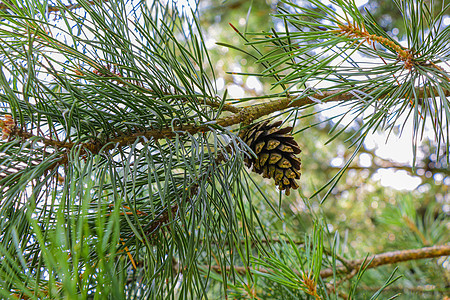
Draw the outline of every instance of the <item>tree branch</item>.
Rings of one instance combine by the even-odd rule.
[[[246,106],[240,108],[232,107],[236,112],[229,116],[223,117],[211,122],[207,125],[189,125],[177,126],[173,128],[155,129],[136,133],[107,140],[105,143],[84,143],[83,147],[96,155],[102,148],[106,150],[114,149],[115,145],[124,146],[133,144],[137,138],[142,137],[158,139],[167,138],[171,138],[179,134],[193,134],[210,131],[213,125],[218,125],[222,127],[226,127],[242,123],[246,124],[250,124],[255,120],[267,115],[290,108],[299,107],[316,103],[311,99],[316,99],[324,103],[336,101],[349,101],[355,99],[354,93],[348,92],[344,90],[336,90],[304,97],[297,99],[293,97],[288,97],[258,104]],[[58,148],[62,148],[71,149],[76,143],[64,143],[41,137],[44,144]],[[15,134],[23,138],[31,138],[33,135],[24,131],[16,130],[11,135]],[[425,92],[424,89],[419,89],[417,93],[418,97],[423,97]],[[444,92],[446,97],[450,97],[450,89]],[[104,148],[107,143],[111,143],[111,145]]]
[[[366,259],[348,260],[348,266],[340,266],[336,268],[336,273],[344,273],[351,274],[355,269],[359,269],[365,262],[366,269],[375,268],[384,265],[392,264],[400,262],[429,258],[433,258],[450,255],[450,245],[443,245],[439,246],[428,247],[417,249],[388,252],[370,256]],[[232,269],[239,274],[244,274],[251,270],[253,270],[264,273],[271,273],[271,271],[263,268],[254,269],[245,267],[238,267],[236,266]],[[334,273],[332,268],[326,268],[319,273],[322,278],[332,277]],[[211,266],[203,266],[206,268],[210,267],[213,270],[219,273],[222,273],[222,266],[213,265]],[[224,268],[227,272],[231,271],[231,267]],[[298,271],[295,272],[300,275]]]
[[[341,266],[336,269],[336,272],[340,273],[344,272],[346,273],[350,272],[355,269],[359,269],[363,264],[367,269],[389,264],[393,264],[399,262],[422,259],[427,258],[433,258],[437,257],[450,255],[450,245],[443,245],[439,246],[428,247],[417,249],[388,252],[371,256],[366,259],[361,259],[350,261],[348,266],[346,267]],[[321,277],[325,278],[333,276],[333,270],[331,267],[320,272]]]

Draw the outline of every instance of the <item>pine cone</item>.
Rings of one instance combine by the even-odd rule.
[[[297,189],[298,185],[295,180],[300,178],[300,172],[301,160],[294,154],[299,154],[301,150],[291,134],[292,127],[278,128],[282,124],[281,120],[270,125],[268,121],[264,121],[254,125],[247,130],[243,137],[243,141],[250,147],[257,156],[256,158],[252,156],[245,158],[245,164],[250,168],[253,164],[253,171],[259,174],[263,174],[263,178],[274,178],[276,184],[280,190],[285,190],[286,195],[290,195],[290,188]]]

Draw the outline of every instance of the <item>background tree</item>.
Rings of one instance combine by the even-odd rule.
[[[8,1],[1,4],[0,126],[4,137],[0,144],[0,259],[0,295],[6,299],[112,298],[146,299],[158,298],[353,299],[405,297],[418,299],[444,297],[449,289],[448,187],[450,183],[448,167],[449,75],[449,4],[442,2],[395,1],[391,15],[403,19],[398,28],[379,24],[377,16],[350,1],[319,2],[207,1],[184,7],[170,1],[115,1],[65,3]],[[273,179],[265,179],[244,167],[244,158],[263,156],[248,140],[250,125],[264,120],[283,121],[282,127],[294,126],[292,133],[302,150],[302,178],[289,197],[275,188]],[[414,160],[409,164],[390,161],[369,141],[376,134],[398,135],[409,130]],[[401,191],[379,184],[384,169],[400,170],[419,182],[415,191]],[[283,132],[286,137],[271,136],[286,145],[291,133]],[[262,138],[270,130],[259,127]]]

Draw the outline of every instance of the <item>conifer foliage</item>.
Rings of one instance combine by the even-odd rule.
[[[450,4],[427,6],[429,1],[393,0],[404,17],[405,41],[399,41],[381,27],[370,13],[363,14],[353,0],[266,1],[84,0],[72,1],[0,0],[0,299],[375,299],[400,278],[396,274],[411,276],[402,287],[433,287],[434,299],[448,292],[448,283],[442,274],[449,264],[448,226],[443,212],[448,193],[449,134],[450,106],[449,100],[450,26],[445,27],[444,13]],[[402,197],[365,186],[377,168],[396,168],[413,173],[416,169],[378,160],[365,146],[364,139],[372,133],[403,131],[408,120],[412,131],[411,140],[417,162],[421,135],[431,135],[429,161],[422,167],[426,188]],[[248,19],[238,16],[240,26],[221,26],[222,31],[238,38],[227,44],[203,25],[204,14],[216,17],[225,5],[230,13],[243,6]],[[239,98],[217,83],[241,76],[252,76],[261,83],[262,91]],[[262,15],[266,24],[270,12],[276,21],[262,33],[261,28],[243,27],[240,21],[251,20],[257,1],[269,7]],[[242,70],[227,77],[230,66],[215,55],[225,47],[241,56]],[[372,167],[356,166],[351,162],[364,148]],[[416,264],[397,269],[387,264],[410,261]],[[276,186],[247,171],[244,164],[263,177],[273,179]],[[335,117],[325,117],[322,111],[336,109]],[[417,192],[427,203],[417,209]],[[346,167],[362,174],[347,178]],[[334,156],[341,155],[342,165],[335,164]],[[252,62],[252,69],[243,70],[246,62]]]

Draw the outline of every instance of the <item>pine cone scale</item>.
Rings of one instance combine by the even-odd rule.
[[[257,144],[256,143],[255,149],[256,150],[254,150],[256,154],[259,154],[261,152],[265,145],[265,142],[261,142]]]
[[[272,150],[278,147],[281,143],[280,141],[276,140],[269,140],[266,147],[267,150]]]

